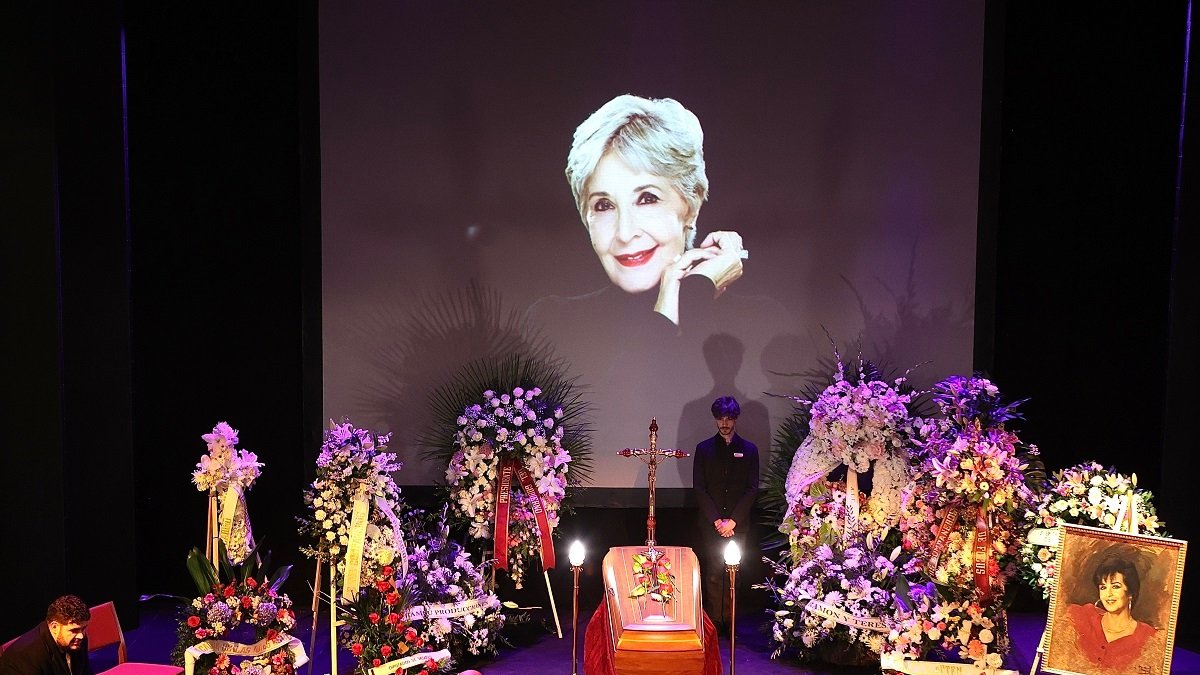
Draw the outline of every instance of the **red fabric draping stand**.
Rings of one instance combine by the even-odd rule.
[[[588,675],[615,675],[608,614],[606,605],[603,601],[594,613],[586,629],[584,643],[584,672]],[[716,628],[707,615],[703,614],[703,631],[705,650],[703,675],[721,675],[723,671],[723,664],[718,646],[718,638]]]

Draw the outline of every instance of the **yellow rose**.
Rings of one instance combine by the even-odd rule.
[[[382,565],[389,565],[393,562],[395,555],[395,550],[389,547],[380,547],[376,554],[377,561]]]

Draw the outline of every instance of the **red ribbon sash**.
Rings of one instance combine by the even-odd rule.
[[[975,584],[981,604],[990,604],[992,597],[989,564],[991,558],[992,544],[986,509],[981,504],[976,511],[974,544],[972,550],[972,570]],[[930,549],[928,561],[926,569],[932,574],[936,568],[939,559],[946,551],[950,534],[956,529],[963,518],[967,516],[967,509],[960,504],[949,505],[939,528],[938,534]]]
[[[992,546],[990,531],[984,506],[980,506],[977,513],[975,528],[975,538],[973,550],[973,569],[975,584],[978,591],[981,604],[988,605],[991,601],[991,588],[989,568]]]
[[[928,568],[931,572],[936,568],[939,559],[948,546],[949,537],[953,529],[957,527],[963,509],[957,504],[953,504],[948,507],[939,528],[938,534],[929,551]]]
[[[494,534],[496,562],[496,568],[508,570],[508,526],[510,518],[511,492],[513,476],[515,468],[515,462],[510,459],[503,459],[499,468],[498,484],[495,513]]]
[[[543,502],[537,491],[532,475],[514,459],[502,459],[499,469],[495,515],[494,532],[496,568],[509,570],[508,553],[509,542],[508,531],[514,474],[521,489],[529,500],[529,507],[536,517],[541,547],[541,558],[543,569],[548,570],[555,566],[555,556],[550,527]]]
[[[517,476],[523,491],[530,499],[530,509],[534,514],[538,524],[542,566],[545,571],[555,567],[555,556],[550,528],[543,501],[538,493],[532,476],[524,466],[517,466]]]

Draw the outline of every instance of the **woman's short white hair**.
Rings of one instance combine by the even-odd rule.
[[[586,222],[586,186],[602,157],[610,150],[631,167],[668,178],[687,204],[689,221],[695,216],[708,193],[708,183],[703,155],[703,132],[697,117],[672,98],[651,99],[625,94],[616,97],[591,114],[575,131],[565,172],[581,217]],[[688,232],[688,247],[692,244],[695,228]]]

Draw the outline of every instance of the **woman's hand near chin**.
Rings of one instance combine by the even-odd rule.
[[[686,277],[697,275],[706,277],[714,284],[715,290],[714,298],[720,296],[728,286],[741,277],[743,272],[743,261],[748,255],[742,247],[742,238],[738,233],[730,231],[718,231],[708,234],[699,246],[686,251],[664,269],[659,286],[659,295],[654,309],[677,325],[680,323],[679,310],[679,296],[680,282]]]
[[[700,245],[692,251],[705,251],[709,254],[687,272],[686,276],[699,275],[709,278],[714,284],[716,291],[714,297],[719,297],[727,287],[743,275],[743,260],[746,256],[746,252],[742,247],[742,238],[737,232],[727,231],[716,231],[707,235]]]
[[[661,314],[675,324],[679,325],[679,306],[680,284],[682,279],[694,273],[694,269],[717,255],[717,251],[713,249],[695,248],[686,251],[665,267],[659,285],[659,292],[654,311]]]

